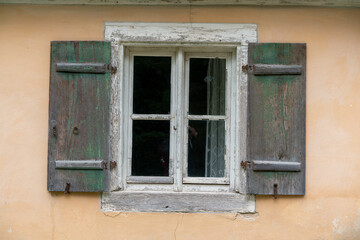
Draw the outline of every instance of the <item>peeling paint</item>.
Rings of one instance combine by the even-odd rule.
[[[103,212],[104,215],[108,217],[112,217],[112,218],[116,217],[120,215],[120,212]]]
[[[253,221],[258,220],[256,219],[260,216],[259,215],[258,213],[239,213],[237,214],[236,215],[236,219],[239,219],[247,221]]]
[[[356,219],[351,223],[349,223],[348,216],[346,216],[342,224],[340,224],[340,220],[336,218],[333,221],[333,236],[334,240],[359,240],[360,238],[360,209]]]

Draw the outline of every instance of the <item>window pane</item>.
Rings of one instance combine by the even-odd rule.
[[[134,78],[133,113],[140,114],[170,114],[170,93],[171,71],[171,57],[138,56],[134,56]]]
[[[133,134],[132,157],[132,176],[169,176],[169,145],[170,121],[156,121],[134,120],[133,123]]]
[[[190,75],[189,86],[189,114],[196,115],[225,115],[225,98],[226,64],[226,59],[208,58],[190,58],[190,70],[189,77]]]
[[[193,177],[225,177],[225,121],[223,120],[212,121],[206,120],[204,121],[189,121],[188,132],[188,176]]]

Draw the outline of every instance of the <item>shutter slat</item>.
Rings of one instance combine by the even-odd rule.
[[[85,169],[98,170],[102,170],[106,168],[106,162],[102,160],[59,160],[55,161],[55,168],[60,169]]]
[[[68,42],[51,42],[50,90],[49,119],[48,183],[48,191],[65,191],[65,187],[71,192],[100,192],[108,190],[109,168],[105,168],[109,160],[109,127],[110,85],[110,72],[105,69],[110,65],[111,55],[111,47],[109,42],[95,41],[70,41]]]
[[[278,171],[289,172],[294,171],[294,172],[302,170],[301,169],[301,163],[297,162],[287,162],[273,161],[269,161],[255,160],[251,162],[251,165],[250,165],[253,171]]]
[[[300,65],[286,65],[266,64],[253,64],[255,65],[250,65],[249,73],[251,74],[258,75],[298,75],[302,73],[302,66]]]
[[[249,68],[248,75],[248,162],[250,163],[246,169],[247,177],[246,183],[247,193],[267,195],[305,195],[305,126],[306,76],[306,44],[276,43],[249,43],[248,64]]]
[[[63,63],[56,63],[56,71],[59,72],[64,72],[83,73],[105,73],[107,69],[107,65],[104,63],[65,63],[61,62]]]

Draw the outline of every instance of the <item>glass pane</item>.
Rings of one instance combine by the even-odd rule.
[[[188,176],[193,177],[225,177],[225,124],[224,120],[213,121],[205,120],[203,121],[189,121],[188,132]]]
[[[132,157],[132,176],[169,176],[169,145],[170,121],[156,121],[134,120],[133,123],[133,134]]]
[[[133,105],[133,113],[140,114],[170,114],[170,99],[171,67],[171,57],[138,56],[134,56],[134,82]]]
[[[226,71],[226,59],[208,58],[190,58],[189,100],[189,114],[196,115],[225,115],[225,93]]]

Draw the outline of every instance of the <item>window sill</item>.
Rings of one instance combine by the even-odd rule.
[[[101,197],[101,210],[107,212],[113,211],[128,212],[187,212],[192,213],[196,212],[239,213],[255,213],[255,195],[247,195],[235,193],[200,193],[168,192],[146,192],[123,191],[117,192],[103,193]]]

